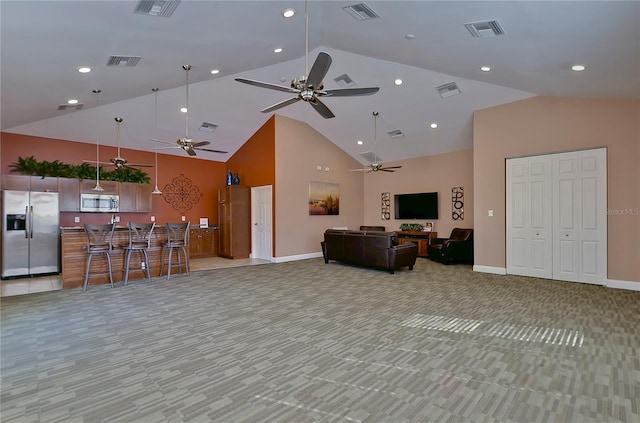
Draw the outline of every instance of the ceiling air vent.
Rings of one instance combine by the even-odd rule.
[[[206,122],[203,122],[200,127],[199,130],[205,132],[213,132],[217,129],[218,125]]]
[[[354,86],[356,84],[355,83],[347,74],[343,74],[334,79],[338,86],[342,88]]]
[[[464,25],[474,38],[480,38],[493,37],[506,34],[497,20],[492,20],[490,21],[476,22],[464,24]]]
[[[369,152],[371,151],[367,152],[360,153],[361,158],[362,157],[369,162],[374,163],[374,162],[378,162],[380,160],[380,156],[375,156],[377,155],[373,152]]]
[[[83,103],[78,103],[76,104],[59,104],[57,110],[70,110],[74,109],[75,110],[79,110],[83,107]]]
[[[436,88],[442,98],[444,98],[460,94],[460,90],[455,82],[451,82],[437,87]]]
[[[349,6],[343,7],[343,11],[344,10],[357,20],[359,21],[380,18],[380,16],[374,11],[365,3],[359,3],[361,4],[356,4]]]
[[[404,137],[404,135],[401,130],[397,129],[393,130],[387,131],[387,134],[392,138],[397,138]]]
[[[110,56],[107,63],[107,66],[128,67],[132,67],[137,65],[141,57],[137,56]]]
[[[180,0],[142,0],[137,3],[134,13],[160,17],[170,17],[180,3]]]

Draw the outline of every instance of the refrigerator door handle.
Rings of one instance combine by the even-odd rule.
[[[30,225],[29,206],[25,206],[25,238],[27,239],[29,238],[30,230],[31,230]]]
[[[29,238],[33,238],[33,206],[30,206],[30,211],[29,216],[30,222],[29,226],[30,226],[29,234],[30,234]]]

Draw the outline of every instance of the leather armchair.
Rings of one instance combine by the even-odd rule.
[[[449,238],[438,238],[431,241],[427,248],[429,259],[446,264],[459,262],[468,263],[473,263],[474,254],[473,251],[473,229],[454,228]]]

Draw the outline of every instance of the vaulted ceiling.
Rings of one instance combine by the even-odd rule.
[[[375,151],[385,162],[472,148],[472,111],[539,95],[589,97],[640,98],[640,1],[366,1],[366,5],[380,17],[359,21],[343,9],[356,1],[312,1],[308,3],[308,56],[306,46],[305,3],[301,1],[181,1],[169,18],[134,12],[138,6],[147,7],[150,2],[122,1],[4,1],[0,2],[1,44],[1,125],[2,131],[116,146],[116,117],[121,117],[120,146],[144,151],[168,146],[149,140],[153,138],[173,142],[186,134],[185,115],[178,110],[186,103],[184,64],[191,65],[189,91],[189,135],[198,141],[211,141],[210,148],[224,150],[227,154],[198,152],[198,158],[226,161],[271,115],[259,111],[293,96],[288,93],[242,84],[233,79],[240,77],[288,86],[293,78],[301,77],[322,50],[334,59],[324,80],[325,90],[342,88],[335,80],[346,74],[354,83],[353,88],[380,87],[380,91],[372,96],[321,98],[337,117],[325,120],[302,100],[275,112],[307,123],[359,161],[367,164],[361,153]],[[464,24],[496,20],[504,35],[474,38]],[[135,66],[107,65],[111,56],[140,57]],[[455,82],[460,94],[442,97],[436,87]],[[59,110],[70,99],[76,99],[83,105]],[[199,130],[203,121],[217,126],[213,132]],[[293,18],[284,18],[281,13],[289,7],[297,11]],[[375,135],[372,111],[380,112]],[[187,154],[180,149],[166,149],[165,154]],[[579,73],[570,68],[579,63],[587,68]],[[86,65],[93,71],[83,75],[77,70]],[[387,132],[398,130],[404,135],[392,138]],[[490,72],[481,71],[481,66],[491,66]]]

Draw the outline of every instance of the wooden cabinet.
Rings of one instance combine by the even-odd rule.
[[[216,230],[213,228],[191,228],[189,236],[189,254],[190,258],[214,257],[217,256],[216,239]]]
[[[229,258],[248,258],[250,253],[250,187],[241,185],[232,185],[219,188],[218,193],[218,216],[219,220],[218,225],[219,235],[218,255]]]
[[[398,242],[400,244],[407,242],[411,242],[418,245],[418,257],[428,257],[428,251],[427,247],[431,240],[437,238],[437,232],[409,231],[396,231]]]
[[[1,184],[3,190],[35,191],[40,192],[58,192],[58,178],[54,177],[28,176],[29,175],[2,175],[2,180]]]
[[[61,212],[80,212],[80,180],[76,179],[62,178],[58,178],[59,204],[59,208]]]
[[[119,212],[148,212],[152,211],[152,189],[150,184],[131,183],[127,182],[121,182],[119,185]]]
[[[118,195],[119,191],[119,183],[115,181],[102,181],[101,179],[100,184],[104,191],[98,193],[105,195]],[[93,190],[96,184],[96,180],[80,180],[80,193],[96,194],[97,192]]]

